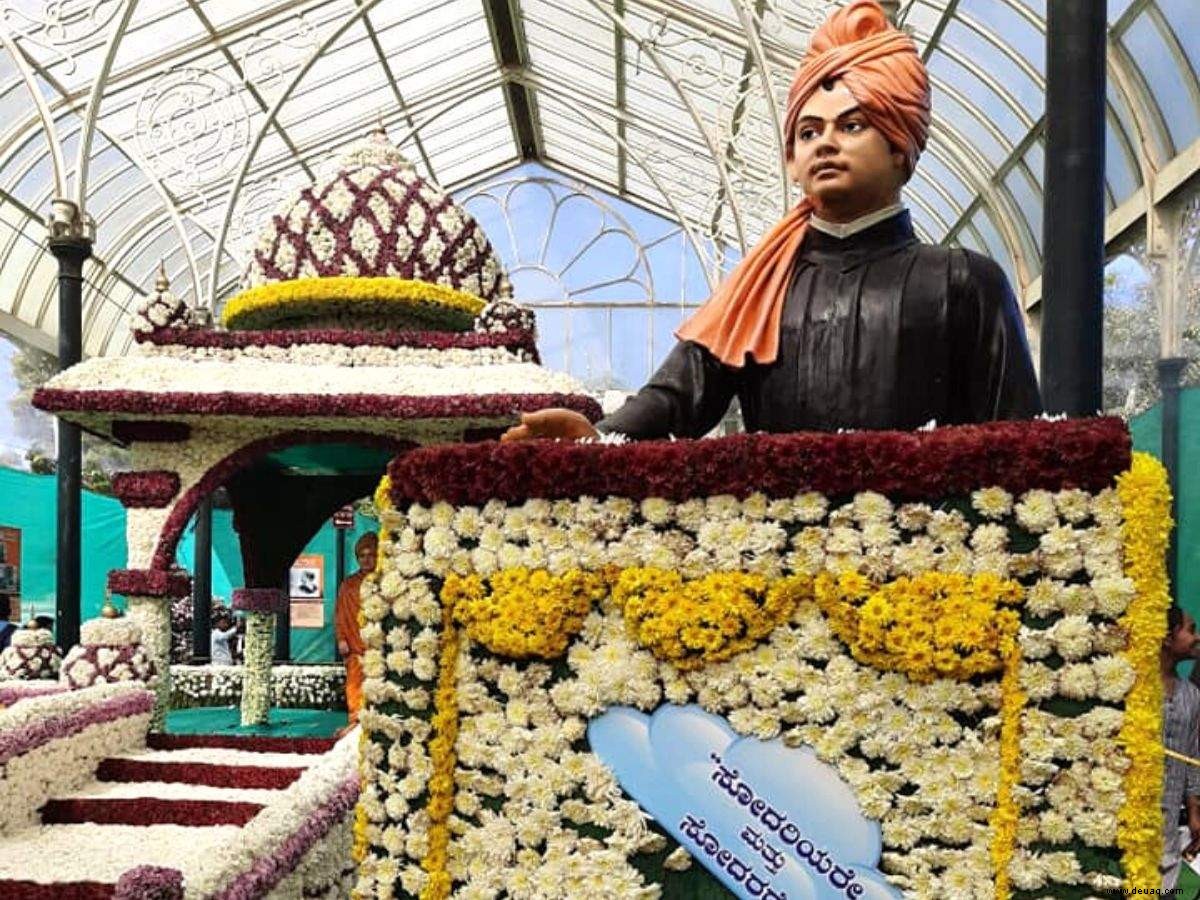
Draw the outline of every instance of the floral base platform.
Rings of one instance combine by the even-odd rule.
[[[989,898],[1085,896],[1158,885],[1162,760],[1158,650],[1165,628],[1169,495],[1161,466],[1134,453],[1122,422],[1102,420],[1008,423],[902,433],[748,435],[712,440],[630,444],[492,443],[419,449],[396,459],[377,495],[384,527],[379,569],[363,588],[366,750],[355,843],[363,897],[541,897]]]

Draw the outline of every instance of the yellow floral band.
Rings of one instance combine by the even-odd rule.
[[[366,687],[364,793],[355,830],[362,896],[394,894],[440,900],[454,893],[520,893],[543,881],[568,896],[588,883],[611,885],[620,896],[638,896],[658,879],[682,897],[709,890],[703,869],[678,849],[650,871],[632,857],[673,846],[645,829],[635,804],[610,782],[581,740],[586,722],[608,708],[696,704],[725,718],[737,733],[809,747],[853,788],[865,816],[882,823],[882,869],[906,896],[969,896],[983,880],[996,898],[1054,895],[1059,886],[1095,893],[1156,887],[1161,838],[1161,693],[1156,664],[1169,600],[1164,562],[1170,520],[1165,472],[1140,453],[1113,487],[1095,492],[985,489],[937,508],[863,492],[840,507],[813,493],[782,500],[718,497],[678,502],[613,498],[395,508],[386,483],[377,492],[383,526],[379,570],[363,591]],[[1095,848],[1111,869],[1085,862],[1079,847]]]
[[[379,317],[388,321],[395,320],[403,327],[423,326],[451,330],[468,330],[485,305],[483,300],[473,295],[444,285],[398,278],[337,276],[333,277],[307,278],[263,284],[243,292],[230,299],[222,312],[222,322],[229,329],[262,329],[285,323],[315,318],[322,319],[346,317],[348,326],[357,317]]]

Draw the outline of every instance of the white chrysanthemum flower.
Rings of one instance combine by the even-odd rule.
[[[1072,663],[1064,666],[1058,673],[1059,692],[1067,698],[1080,700],[1089,699],[1096,696],[1098,687],[1096,673],[1092,666],[1085,663]]]
[[[1066,661],[1076,661],[1084,658],[1092,652],[1094,629],[1085,615],[1067,615],[1054,624],[1052,630],[1054,643],[1058,653]]]
[[[1119,702],[1124,699],[1136,680],[1136,674],[1132,666],[1124,656],[1101,656],[1092,661],[1092,666],[1096,682],[1096,695],[1107,702]]]
[[[973,508],[984,517],[990,519],[1000,519],[1012,512],[1013,498],[1009,492],[999,487],[990,487],[974,491],[971,496]]]
[[[1058,524],[1058,515],[1052,494],[1044,490],[1033,490],[1024,494],[1015,508],[1015,512],[1018,523],[1029,532],[1039,534]]]

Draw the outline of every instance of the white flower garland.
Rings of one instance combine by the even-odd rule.
[[[229,363],[246,359],[305,366],[377,367],[460,367],[465,368],[530,363],[531,355],[526,351],[515,352],[502,347],[489,347],[474,349],[455,348],[443,350],[414,347],[354,346],[320,343],[287,346],[250,346],[239,348],[197,347],[178,345],[140,344],[140,354],[149,358],[166,358],[197,363],[214,361]]]
[[[271,671],[275,641],[275,614],[248,612],[246,616],[245,659],[245,671],[241,704],[241,725],[265,724],[268,720],[271,690]]]
[[[271,669],[271,705],[283,708],[306,708],[329,709],[345,708],[345,669],[339,665],[273,665]],[[175,665],[171,667],[172,679],[171,708],[202,706],[234,705],[240,702],[244,672],[243,666],[203,666]]]

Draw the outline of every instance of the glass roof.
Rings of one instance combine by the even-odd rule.
[[[0,328],[49,348],[54,341],[55,264],[43,248],[50,198],[82,196],[98,227],[94,258],[86,268],[84,345],[86,354],[124,353],[130,346],[127,319],[163,259],[177,294],[218,305],[233,292],[259,224],[289,192],[330,167],[342,148],[381,121],[422,173],[459,194],[531,159],[672,221],[713,280],[797,199],[780,168],[779,119],[790,76],[812,29],[836,3],[814,0],[347,0],[247,4],[241,0],[0,0]],[[998,259],[1026,302],[1040,291],[1046,0],[907,0],[891,4],[917,41],[934,83],[934,124],[929,147],[905,195],[922,239],[976,248]],[[1106,202],[1114,241],[1137,226],[1150,202],[1185,183],[1200,167],[1200,4],[1193,0],[1107,0],[1109,35]],[[77,158],[93,117],[83,185]]]

